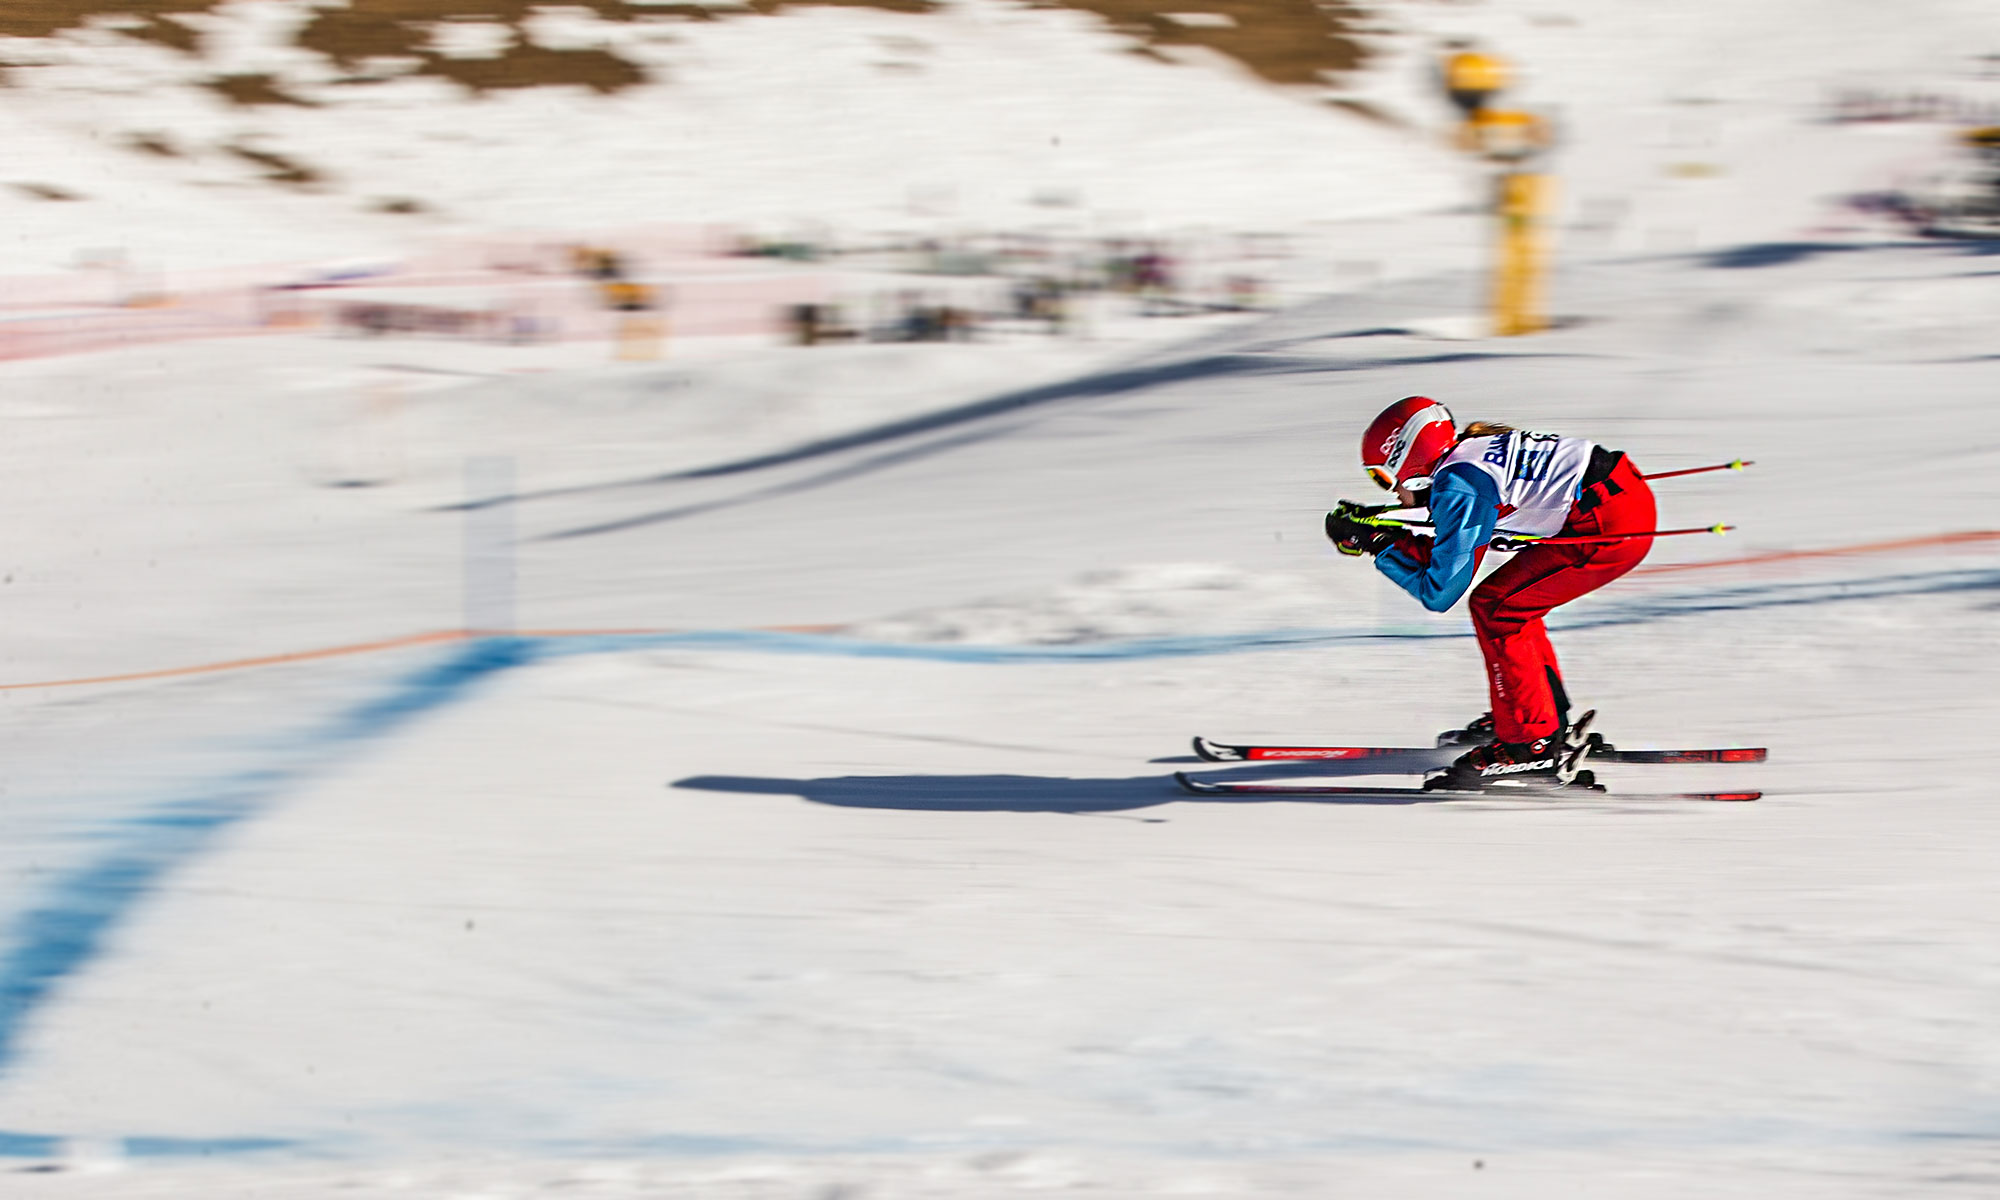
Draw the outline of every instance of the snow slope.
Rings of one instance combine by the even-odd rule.
[[[1991,37],[1984,11],[1935,3],[1907,22],[1842,8],[1847,37],[1744,27],[1788,66],[1653,34],[1615,5],[1393,9],[1422,33],[1538,37],[1536,87],[1597,81],[1608,115],[1665,86],[1639,68],[1659,57],[1742,105],[1701,178],[1661,175],[1685,148],[1579,133],[1570,163],[1629,216],[1570,242],[1557,307],[1575,321],[1536,339],[1437,338],[1482,292],[1451,215],[1382,216],[1347,254],[1380,256],[1384,281],[1265,314],[1068,342],[784,348],[641,365],[505,359],[512,349],[273,336],[0,365],[9,431],[0,500],[12,515],[0,682],[26,685],[268,657],[260,667],[1,692],[0,1136],[9,1196],[988,1196],[1055,1189],[1086,1195],[1979,1197],[2000,1178],[1993,790],[1969,761],[1995,721],[1999,504],[1990,248],[1824,229],[1822,198],[1938,135],[1810,124],[1815,73]],[[1317,535],[1328,502],[1360,494],[1353,435],[1387,399],[1415,391],[1479,415],[1590,434],[1654,471],[1748,457],[1757,467],[1661,483],[1663,519],[1741,530],[1662,542],[1647,570],[1564,611],[1557,636],[1571,687],[1621,744],[1768,744],[1766,766],[1606,770],[1616,792],[1587,802],[1200,803],[1172,789],[1188,735],[1409,742],[1484,705],[1463,617],[1430,617]],[[1768,789],[1756,805],[1671,805],[1619,797],[1696,779]],[[524,636],[421,641],[502,612]],[[513,475],[513,504],[466,508],[495,470]],[[1177,221],[1230,215],[1194,197]]]
[[[1959,287],[1985,260],[1952,247],[1879,247],[1752,269],[1681,259],[1603,268],[1599,324],[1491,348],[1340,333],[1436,302],[1423,285],[1291,311],[1191,346],[1153,381],[739,475],[561,491],[516,505],[524,627],[727,629],[872,617],[956,622],[957,640],[894,644],[837,636],[611,636],[443,647],[165,684],[15,695],[14,757],[32,762],[139,730],[123,754],[41,778],[10,818],[20,924],[9,984],[49,986],[9,1028],[0,1110],[22,1153],[74,1169],[21,1179],[30,1194],[426,1192],[760,1195],[857,1187],[889,1194],[979,1195],[1057,1185],[1103,1195],[1194,1189],[1450,1194],[1475,1168],[1503,1196],[1582,1188],[1632,1194],[1979,1195],[1991,1145],[1991,811],[1954,760],[1990,724],[1993,558],[1979,543],[1644,576],[1570,612],[1569,675],[1624,741],[1768,742],[1772,764],[1715,772],[1772,791],[1758,806],[1201,804],[1178,798],[1164,778],[1187,733],[1402,740],[1479,706],[1474,652],[1455,619],[1425,620],[1313,537],[1344,429],[1403,385],[1603,436],[1655,468],[1747,455],[1753,473],[1663,483],[1669,513],[1742,522],[1736,541],[1663,545],[1662,564],[1902,538],[1974,524],[1994,498],[1971,481],[1952,516],[1886,509],[1868,482],[1982,420],[1987,369],[1976,329],[1921,354],[1858,343],[1833,355],[1792,328],[1804,295],[1845,295],[1862,275]],[[172,605],[206,602],[233,619],[177,662],[279,626],[304,647],[445,623],[463,515],[395,504],[392,494],[264,485],[273,525],[324,531],[290,550],[240,524],[209,553],[241,575],[184,575],[99,639],[164,657]],[[93,952],[52,964],[47,920],[91,921],[109,869],[131,860]],[[1267,600],[1264,650],[1210,615],[1221,589]],[[1725,288],[1749,309],[1693,353],[1694,298]],[[1879,395],[1921,392],[1927,404],[1884,423]],[[1965,442],[1961,478],[1978,481],[1992,449]],[[1626,770],[1614,783],[1639,790],[1687,775]],[[953,613],[1011,614],[1017,635]],[[155,1159],[239,1152],[220,1168]]]

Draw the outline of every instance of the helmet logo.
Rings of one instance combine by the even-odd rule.
[[[1385,447],[1385,465],[1392,477],[1400,475],[1401,468],[1410,448],[1411,441],[1415,430],[1415,422],[1410,422],[1405,424]]]

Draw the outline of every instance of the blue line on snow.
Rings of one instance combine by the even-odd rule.
[[[482,679],[528,660],[527,647],[511,639],[476,642],[413,674],[383,697],[347,711],[304,740],[303,750],[281,765],[254,769],[176,794],[140,817],[118,824],[109,832],[110,850],[56,879],[40,903],[12,922],[0,958],[0,1073],[14,1065],[26,1025],[64,982],[95,958],[118,927],[165,875],[205,851],[223,831],[263,810],[286,788],[305,780],[335,747],[386,734],[419,716],[457,700]],[[128,1152],[150,1154],[202,1154],[269,1148],[264,1139],[139,1139],[126,1139]],[[0,1131],[0,1155],[47,1156],[62,1140],[45,1135]]]
[[[97,954],[108,934],[157,880],[207,847],[218,833],[253,813],[317,765],[318,753],[290,764],[247,771],[178,796],[113,830],[111,851],[55,881],[46,899],[17,920],[0,959],[0,1071],[11,1065],[25,1020],[60,982]],[[443,663],[421,670],[385,697],[336,718],[322,733],[306,738],[309,750],[321,753],[333,745],[378,736],[413,718],[458,698],[471,683],[526,660],[518,643],[502,640],[472,643]]]
[[[952,663],[1023,663],[1128,660],[1217,655],[1356,641],[1472,638],[1470,627],[1459,622],[1453,626],[1282,630],[1213,635],[1190,635],[1095,642],[1013,645],[877,642],[833,634],[806,634],[735,630],[583,636],[542,643],[537,658],[655,648],[904,659]],[[1550,622],[1557,632],[1649,623],[1677,617],[1790,607],[1895,596],[2000,589],[2000,570],[1957,570],[1819,583],[1763,584],[1588,604],[1575,614]]]

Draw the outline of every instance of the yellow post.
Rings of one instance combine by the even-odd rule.
[[[1544,311],[1544,260],[1543,227],[1553,191],[1552,178],[1529,168],[1549,150],[1553,139],[1550,124],[1532,112],[1492,108],[1491,99],[1510,86],[1512,71],[1504,59],[1480,51],[1469,42],[1452,43],[1457,52],[1442,63],[1441,79],[1448,96],[1464,115],[1456,137],[1459,147],[1497,166],[1495,202],[1499,239],[1492,296],[1494,334],[1508,337],[1537,332],[1550,327]]]
[[[1546,175],[1524,171],[1506,171],[1499,176],[1498,211],[1500,235],[1493,294],[1494,333],[1504,337],[1538,332],[1549,327],[1543,309],[1544,275],[1543,218],[1547,211],[1553,182]]]

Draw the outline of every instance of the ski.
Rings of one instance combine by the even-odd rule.
[[[1480,799],[1535,797],[1605,796],[1628,800],[1662,800],[1744,802],[1760,799],[1762,791],[1727,791],[1614,794],[1596,783],[1495,785],[1477,789],[1458,789],[1289,783],[1282,781],[1208,781],[1193,779],[1184,772],[1175,772],[1175,779],[1184,790],[1198,796],[1369,796],[1393,798]]]
[[[1740,763],[1760,763],[1768,760],[1768,749],[1764,747],[1667,749],[1621,749],[1600,741],[1590,752],[1591,761],[1636,764]]]
[[[1221,743],[1197,735],[1192,741],[1196,755],[1208,762],[1400,760],[1407,760],[1413,770],[1438,765],[1471,747],[1294,746]],[[1767,747],[1667,749],[1621,749],[1597,739],[1588,754],[1594,763],[1635,764],[1750,763],[1767,761]]]

